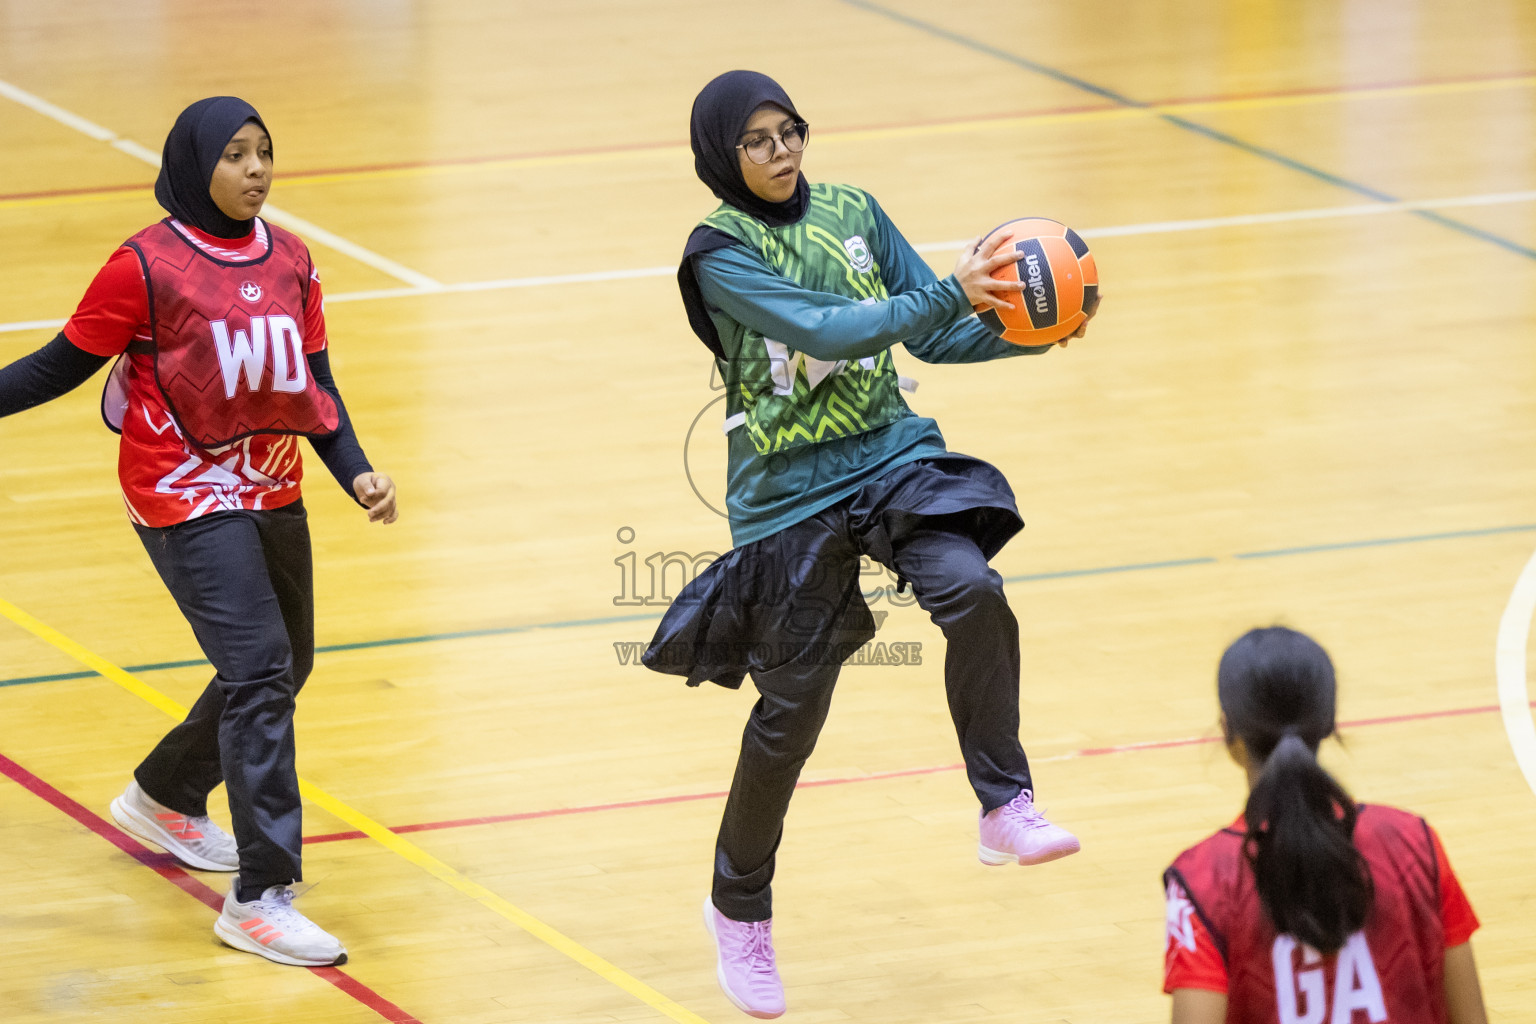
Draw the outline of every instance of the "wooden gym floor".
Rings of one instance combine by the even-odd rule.
[[[984,869],[975,861],[975,812],[942,703],[942,640],[917,609],[882,599],[882,642],[921,643],[922,664],[851,666],[789,819],[777,883],[776,937],[793,1021],[1139,1023],[1163,1020],[1161,868],[1240,808],[1243,782],[1215,741],[1214,661],[1246,627],[1280,621],[1313,632],[1337,658],[1346,744],[1326,756],[1359,798],[1411,806],[1437,825],[1484,925],[1474,941],[1493,1020],[1536,1020],[1536,799],[1515,758],[1534,755],[1523,654],[1535,580],[1516,588],[1536,541],[1536,131],[1536,8],[1523,0],[1347,0],[1011,4],[926,0],[575,2],[280,0],[261,5],[0,2],[0,363],[49,340],[114,246],[154,218],[152,162],[177,111],[202,95],[238,93],[262,110],[277,143],[276,219],[309,239],[326,284],[335,367],[371,458],[400,483],[401,522],[372,529],[310,459],[321,653],[298,714],[307,835],[305,910],[352,950],[340,972],[283,968],[218,945],[209,929],[225,878],[181,871],[102,820],[135,763],[207,680],[200,653],[130,530],[115,486],[115,440],[97,421],[98,381],[0,428],[0,929],[0,1020],[13,1021],[732,1022],[699,920],[718,818],[750,692],[696,691],[627,663],[681,574],[675,562],[649,605],[651,560],[723,550],[722,449],[705,353],[688,332],[670,274],[687,232],[713,203],[692,175],[685,130],[692,96],[714,73],[745,65],[776,75],[814,126],[807,175],[865,186],[944,273],[964,239],[1014,215],[1045,214],[1081,228],[1096,252],[1108,300],[1088,339],[1044,357],[983,367],[928,367],[897,353],[953,448],[992,460],[1011,478],[1030,527],[996,559],[1022,623],[1024,736],[1050,816],[1083,837],[1081,855],[1034,869]]]

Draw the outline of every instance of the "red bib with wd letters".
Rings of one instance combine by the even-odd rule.
[[[302,327],[312,268],[307,248],[295,235],[261,221],[256,226],[270,235],[266,254],[254,260],[225,261],[178,232],[168,218],[139,232],[125,243],[140,259],[149,298],[149,322],[154,351],[156,384],[185,439],[203,449],[217,448],[255,434],[330,435],[340,426],[339,411],[333,398],[311,378],[303,348]]]

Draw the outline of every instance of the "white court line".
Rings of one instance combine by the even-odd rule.
[[[1111,237],[1182,232],[1242,226],[1386,214],[1441,208],[1511,204],[1536,200],[1536,190],[1463,196],[1426,200],[1363,204],[1211,218],[1157,222],[1085,229],[1077,231],[1082,238]],[[968,239],[946,242],[925,243],[914,248],[920,252],[953,250],[965,245]]]
[[[66,322],[64,319],[54,319],[50,320],[42,320],[22,321],[0,324],[0,332],[25,331],[33,330],[52,329],[56,330],[62,328]]]
[[[1536,201],[1536,190],[1475,195],[1428,200],[1365,204],[1235,216],[1145,223],[1085,229],[1078,232],[1083,238],[1095,238],[1183,232],[1251,225],[1383,214],[1435,208],[1496,205]],[[441,285],[431,290],[408,288],[386,289],[326,295],[327,303],[369,300],[435,293],[458,293],[673,276],[678,271],[675,265],[557,275],[546,275]],[[969,240],[923,243],[913,247],[919,252],[956,251]],[[10,325],[0,324],[0,333]]]
[[[1429,209],[1501,205],[1536,201],[1536,190],[1530,190],[1389,203],[1374,203],[1222,217],[1154,222],[1084,229],[1077,232],[1086,239],[1209,230],[1243,226],[1376,215]],[[327,304],[449,293],[462,293],[671,276],[676,275],[676,265],[663,266],[442,284],[326,294]],[[0,323],[0,333],[61,327],[64,319]],[[913,247],[918,252],[956,251],[969,240],[922,243]]]
[[[312,222],[267,203],[262,210],[263,217],[302,236],[308,241],[317,242],[407,283],[413,286],[413,292],[424,294],[443,289],[443,285],[434,279],[320,227]]]
[[[1531,620],[1536,608],[1536,554],[1532,555],[1517,581],[1501,618],[1496,649],[1497,688],[1503,723],[1517,762],[1530,788],[1536,793],[1536,723],[1532,717],[1527,680],[1527,651]]]
[[[502,290],[579,283],[589,283],[677,275],[677,266],[656,267],[512,278],[441,285],[430,292],[412,288],[388,289],[363,292],[340,293],[324,297],[327,303],[354,301],[434,293],[460,293]]]
[[[405,282],[413,287],[412,294],[424,294],[441,288],[440,282],[268,203],[262,211],[266,219]],[[0,79],[0,95],[96,140],[107,143],[117,150],[157,168],[161,162],[160,154],[7,82]],[[0,330],[28,329],[0,324]]]
[[[1385,214],[1439,208],[1498,205],[1536,201],[1536,190],[1389,203],[1375,203],[1223,217],[1155,222],[1084,229],[1078,232],[1084,239],[1194,231],[1253,225]],[[678,271],[675,265],[555,275],[546,275],[440,285],[432,289],[398,288],[326,295],[326,302],[360,301],[435,293],[458,293],[673,276]],[[918,243],[914,248],[917,252],[956,251],[969,240]],[[0,324],[0,333],[9,325]]]

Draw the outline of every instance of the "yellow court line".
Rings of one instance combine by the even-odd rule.
[[[823,144],[1005,130],[1021,127],[1094,122],[1207,112],[1236,112],[1333,103],[1365,99],[1404,98],[1536,87],[1536,75],[1482,81],[1393,86],[1281,96],[1207,100],[1136,107],[1117,106],[1075,111],[960,120],[941,123],[817,132],[816,139]],[[277,174],[276,180],[283,185],[307,185],[419,178],[459,173],[603,164],[645,158],[687,159],[692,155],[687,145],[640,149],[517,157],[471,162],[291,175]],[[0,209],[38,207],[114,201],[125,198],[139,199],[153,194],[149,188],[0,200]]]
[[[339,799],[301,778],[299,782],[302,796],[411,863],[515,925],[542,942],[679,1024],[704,1024],[708,1022],[585,947]],[[0,615],[77,661],[176,719],[185,718],[187,708],[9,602],[0,599]]]

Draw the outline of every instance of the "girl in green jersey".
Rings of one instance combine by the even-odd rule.
[[[868,194],[850,186],[809,184],[799,170],[810,129],[779,85],[755,72],[733,71],[710,82],[695,101],[690,135],[698,176],[723,202],[690,236],[678,277],[691,325],[715,358],[726,385],[729,456],[727,498],[734,548],[691,583],[671,606],[644,658],[653,669],[736,688],[749,673],[760,694],[747,725],[716,848],[713,890],[703,911],[717,948],[717,978],[732,1003],[755,1017],[781,1015],[785,1001],[771,941],[771,878],[788,802],[825,719],[842,661],[874,636],[874,621],[858,584],[865,555],[894,572],[946,636],[945,678],[948,701],[971,783],[980,803],[980,858],[987,864],[1046,862],[1078,851],[1076,837],[1045,820],[1033,806],[1033,782],[1019,738],[1019,628],[989,561],[1023,525],[1006,479],[986,462],[948,452],[936,424],[907,408],[890,350],[897,344],[927,362],[976,362],[1048,351],[1004,343],[972,316],[973,306],[1004,308],[1018,288],[989,276],[1016,256],[967,245],[951,276],[939,281]]]

